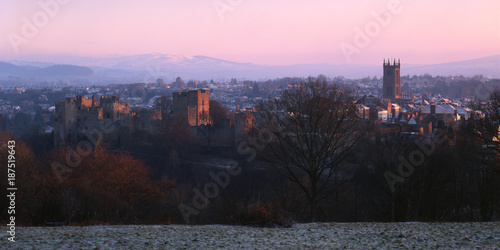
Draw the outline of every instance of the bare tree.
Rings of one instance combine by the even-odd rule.
[[[272,140],[263,151],[262,155],[288,179],[298,185],[309,201],[311,221],[316,221],[317,203],[327,197],[350,179],[352,175],[350,169],[341,167],[347,157],[352,151],[357,143],[365,134],[362,123],[356,114],[355,106],[350,91],[329,85],[326,78],[316,78],[310,77],[299,82],[283,92],[280,98],[259,103],[261,131],[268,131]]]
[[[474,117],[471,122],[472,122],[470,129],[469,129],[478,140],[489,148],[493,154],[500,154],[500,89],[496,89],[490,94],[489,101],[485,107],[481,107],[477,108],[484,113],[484,117]],[[497,173],[500,173],[497,168]]]
[[[479,205],[481,217],[482,221],[489,221],[493,216],[495,210],[499,211],[500,203],[498,202],[500,195],[500,164],[498,159],[500,158],[500,90],[497,89],[491,93],[489,100],[485,106],[480,104],[475,108],[483,112],[484,116],[475,116],[464,124],[465,131],[469,134],[471,140],[469,143],[475,146],[471,153],[475,155],[469,166],[473,171],[478,191]]]

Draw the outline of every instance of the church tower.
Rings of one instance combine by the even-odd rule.
[[[383,68],[384,72],[383,81],[383,99],[389,99],[394,100],[401,97],[400,72],[400,61],[396,62],[394,58],[393,64],[391,64],[390,60],[385,61],[384,58]]]

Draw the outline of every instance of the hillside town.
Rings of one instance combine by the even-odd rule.
[[[53,88],[3,87],[0,92],[0,126],[6,138],[17,138],[24,143],[27,163],[42,192],[47,189],[59,189],[36,210],[41,211],[26,222],[36,225],[50,223],[84,223],[95,220],[117,223],[131,223],[138,217],[149,223],[216,223],[289,226],[298,221],[412,221],[419,220],[490,221],[498,218],[498,199],[496,167],[499,147],[498,94],[499,79],[491,79],[480,76],[404,76],[404,67],[399,60],[383,60],[381,67],[383,78],[346,79],[342,77],[328,78],[323,75],[305,78],[289,77],[263,81],[240,81],[234,78],[227,82],[184,80],[179,76],[170,84],[159,78],[153,83],[119,84],[102,86],[55,83]],[[451,200],[445,205],[436,205],[442,199]]]
[[[32,123],[41,126],[46,133],[52,133],[54,129],[54,122],[56,114],[56,102],[65,102],[67,98],[74,98],[80,96],[98,101],[102,97],[118,96],[122,103],[128,103],[132,111],[142,111],[159,109],[158,100],[163,96],[170,98],[176,93],[202,89],[208,89],[210,100],[214,100],[227,107],[232,112],[236,112],[238,106],[240,110],[252,109],[256,103],[264,99],[279,97],[280,93],[289,87],[298,78],[284,78],[259,82],[255,81],[239,81],[233,78],[230,82],[199,81],[191,80],[185,83],[179,76],[174,82],[166,84],[160,78],[154,83],[118,84],[103,86],[85,86],[68,83],[54,83],[52,88],[47,87],[37,88],[25,86],[7,87],[0,87],[0,107],[1,127],[19,135]],[[400,92],[405,96],[398,96],[398,100],[387,98],[382,91],[383,78],[346,79],[341,77],[330,79],[332,83],[355,89],[360,116],[364,119],[388,124],[401,123],[415,125],[423,120],[423,115],[434,113],[438,116],[455,116],[453,120],[468,119],[472,113],[477,101],[482,101],[482,108],[486,105],[487,94],[500,85],[500,79],[489,79],[482,76],[469,77],[457,76],[442,77],[438,76],[423,75],[419,76],[400,76]],[[482,110],[475,110],[479,116]]]

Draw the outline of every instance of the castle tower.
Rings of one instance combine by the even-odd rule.
[[[390,60],[385,61],[384,58],[383,68],[384,72],[383,81],[383,99],[389,99],[394,100],[401,97],[400,74],[400,61],[396,62],[394,58],[393,64],[391,64]]]
[[[209,112],[209,90],[201,89],[196,90],[190,90],[186,92],[173,93],[173,103],[172,108],[174,114],[181,113],[185,115],[188,120],[188,123],[192,126],[206,125],[210,123]]]

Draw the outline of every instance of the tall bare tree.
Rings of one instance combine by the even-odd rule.
[[[262,155],[289,180],[297,184],[305,194],[310,204],[310,221],[316,221],[317,203],[335,191],[352,177],[352,169],[341,166],[365,133],[362,122],[356,114],[356,109],[350,91],[329,84],[326,78],[320,77],[316,78],[310,77],[296,83],[290,88],[284,91],[279,99],[261,102],[259,118],[261,133],[269,133],[272,139],[263,151]]]
[[[476,108],[482,112],[485,116],[475,116],[467,121],[464,126],[465,130],[468,134],[470,142],[469,143],[475,145],[474,149],[469,152],[475,156],[469,165],[473,171],[478,193],[480,213],[482,221],[488,221],[492,219],[495,209],[498,214],[500,205],[499,201],[500,195],[500,111],[500,90],[496,89],[490,95],[489,101],[484,105],[479,104]]]

